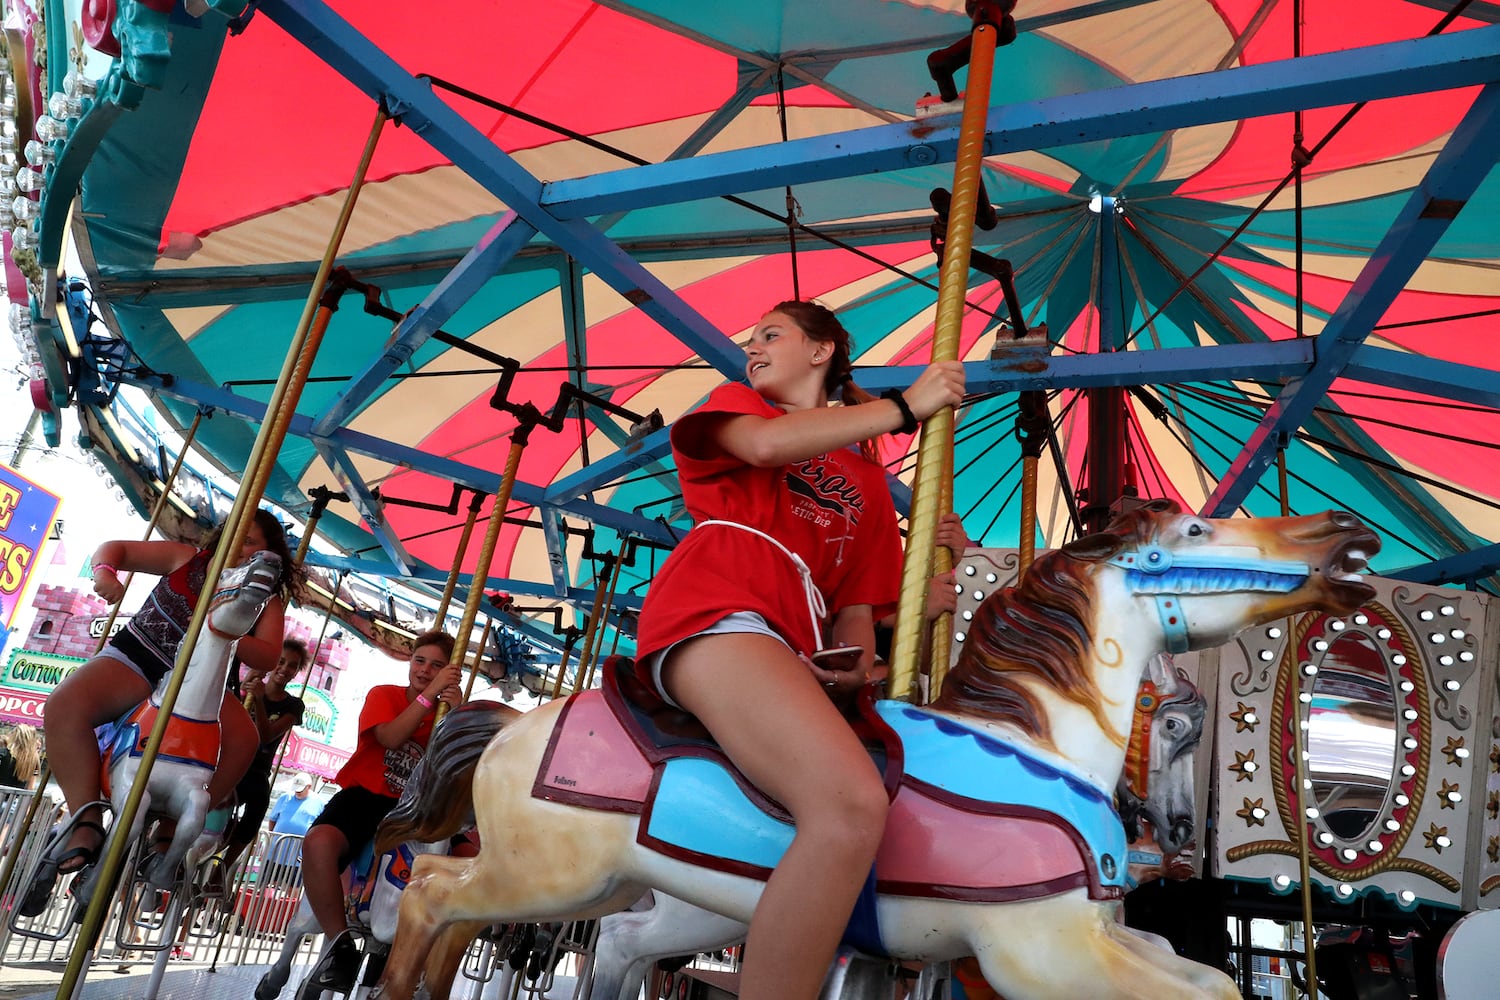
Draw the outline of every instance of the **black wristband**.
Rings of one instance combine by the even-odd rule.
[[[881,393],[881,398],[893,401],[898,407],[903,418],[902,425],[894,433],[909,434],[915,433],[918,429],[919,424],[901,390],[894,387]]]

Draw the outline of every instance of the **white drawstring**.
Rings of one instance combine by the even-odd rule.
[[[801,578],[812,622],[815,647],[815,652],[823,649],[822,636],[822,622],[827,613],[823,596],[813,580],[811,571],[802,558],[772,536],[753,527],[733,521],[714,519],[710,519],[698,523],[695,528],[712,525],[728,526],[756,535],[770,542],[792,560]]]

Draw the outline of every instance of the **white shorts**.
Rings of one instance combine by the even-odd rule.
[[[657,693],[669,704],[680,709],[680,705],[673,700],[664,687],[661,676],[662,666],[667,656],[681,643],[703,636],[721,634],[746,633],[770,636],[790,648],[790,644],[772,628],[762,615],[752,612],[734,612],[720,619],[708,627],[648,656],[644,666],[648,669],[650,680]]]

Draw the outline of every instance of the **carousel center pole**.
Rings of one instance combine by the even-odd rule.
[[[1002,13],[988,4],[970,4],[976,23],[971,36],[968,79],[964,100],[945,250],[940,273],[938,303],[931,362],[957,359],[981,175],[987,113],[998,30],[987,18]],[[911,702],[916,699],[925,602],[933,567],[937,523],[941,515],[944,476],[951,478],[954,425],[954,408],[946,407],[929,416],[922,426],[899,601],[889,683],[890,697]]]
[[[245,468],[254,476],[248,484],[243,480],[225,524],[225,530],[211,559],[200,594],[212,594],[231,554],[240,550],[262,495],[337,299],[330,303],[325,286],[387,118],[383,108],[377,112],[354,177],[311,289]],[[76,1000],[82,991],[84,967],[91,959],[129,847],[123,837],[111,837],[96,877],[97,883],[72,948],[56,997]],[[199,600],[180,644],[175,665],[163,694],[157,720],[144,747],[137,775],[114,825],[117,830],[129,830],[137,812],[186,673],[187,665],[207,617],[210,601]]]

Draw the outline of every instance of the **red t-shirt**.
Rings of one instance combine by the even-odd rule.
[[[748,414],[772,418],[786,415],[743,384],[729,383],[715,390],[703,406],[676,422],[671,438],[686,507],[696,523],[713,518],[737,522],[769,534],[804,560],[824,598],[829,616],[848,606],[871,604],[877,618],[893,609],[899,593],[902,552],[894,508],[882,469],[851,448],[781,467],[761,468],[748,465],[719,447],[712,438],[713,423],[726,416]],[[697,633],[732,612],[758,612],[794,649],[808,653],[817,648],[801,578],[790,558],[766,539],[731,526],[702,526],[691,531],[656,572],[642,610],[637,648],[642,657]]]
[[[422,756],[431,734],[433,717],[427,716],[402,746],[392,749],[382,746],[375,737],[374,731],[376,727],[400,715],[410,703],[405,685],[381,685],[373,688],[368,692],[360,714],[356,749],[334,780],[342,787],[358,786],[381,795],[399,797],[412,771]]]

